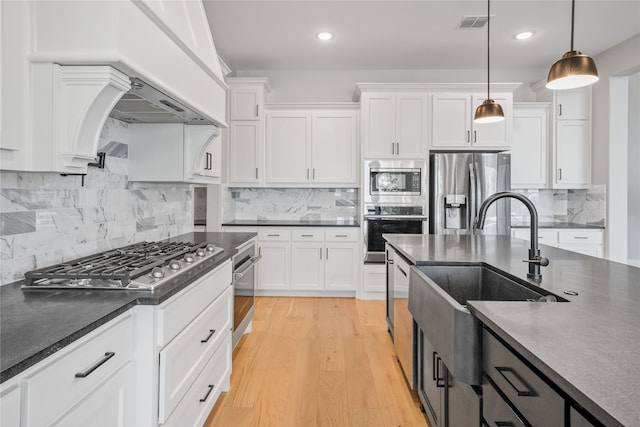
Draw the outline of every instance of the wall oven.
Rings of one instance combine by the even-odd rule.
[[[365,162],[364,192],[363,197],[365,203],[386,204],[414,204],[421,205],[426,198],[426,186],[427,182],[426,161],[398,160],[370,160]]]
[[[235,249],[238,252],[232,257],[233,265],[234,310],[232,341],[232,345],[234,348],[242,336],[246,332],[254,314],[254,308],[255,286],[257,277],[256,270],[256,264],[262,259],[261,255],[256,255],[256,244],[255,239]]]
[[[399,205],[401,206],[389,205],[365,205],[364,224],[365,262],[385,264],[385,242],[382,236],[384,234],[423,234],[428,232],[427,216],[424,213],[426,208],[422,205],[414,206]]]

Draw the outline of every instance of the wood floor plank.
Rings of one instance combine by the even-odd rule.
[[[303,298],[259,297],[256,301],[256,310],[251,332],[243,337],[234,351],[230,391],[222,395],[205,423],[205,427],[252,426],[304,427],[311,426],[423,427],[428,425],[415,394],[410,392],[401,372],[393,345],[387,332],[384,301],[366,301],[349,298]]]

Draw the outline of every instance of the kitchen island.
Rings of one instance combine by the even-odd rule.
[[[503,301],[470,301],[467,307],[483,324],[541,373],[576,406],[580,407],[606,426],[640,426],[640,328],[640,269],[622,264],[542,245],[541,254],[550,259],[550,266],[542,268],[542,281],[537,283],[527,279],[527,265],[521,261],[527,258],[529,242],[502,236],[389,235],[384,239],[414,265],[465,263],[489,265],[521,281],[525,281],[566,299],[568,303],[509,302]]]

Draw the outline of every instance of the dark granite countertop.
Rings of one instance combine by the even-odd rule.
[[[157,305],[168,299],[208,272],[230,259],[235,254],[235,248],[254,237],[256,233],[187,233],[167,240],[173,241],[208,242],[224,248],[223,252],[191,269],[174,280],[168,282],[154,292],[106,290],[24,290],[20,288],[22,281],[0,287],[0,383],[5,381],[59,350],[136,305]]]
[[[221,225],[226,226],[277,226],[312,227],[360,227],[359,221],[331,220],[252,220],[232,220]]]
[[[593,229],[600,230],[606,228],[603,226],[597,225],[583,224],[579,224],[567,222],[558,223],[548,222],[539,222],[539,228],[548,228],[571,229]],[[515,222],[511,222],[511,228],[529,228],[531,223],[525,222],[519,223]]]
[[[542,255],[550,259],[550,266],[542,268],[542,281],[537,285],[569,300],[569,303],[547,303],[474,301],[468,303],[469,310],[573,399],[608,426],[640,426],[640,326],[640,268],[550,247],[544,247]],[[385,239],[409,260],[417,265],[438,262],[468,262],[489,264],[520,279],[535,283],[526,278],[527,266],[521,261],[527,256],[528,242],[503,236],[389,235],[385,235]],[[579,296],[564,295],[565,290],[577,291]]]

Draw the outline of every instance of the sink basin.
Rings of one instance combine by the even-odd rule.
[[[524,281],[519,282],[485,265],[427,265],[411,267],[409,293],[409,309],[426,338],[432,344],[447,367],[455,378],[468,384],[481,384],[482,375],[481,364],[481,324],[466,308],[467,301],[526,301],[538,303],[561,301],[565,300]]]

